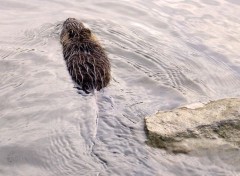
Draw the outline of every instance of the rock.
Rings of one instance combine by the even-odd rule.
[[[228,145],[235,148],[240,148],[240,99],[224,99],[222,100],[214,101],[200,107],[193,106],[194,109],[187,107],[183,107],[169,111],[161,111],[154,115],[145,118],[145,126],[148,139],[147,143],[152,146],[155,147],[163,148],[176,153],[186,153],[200,149],[206,149],[219,147],[223,146]]]

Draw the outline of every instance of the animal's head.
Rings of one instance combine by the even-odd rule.
[[[61,44],[67,44],[69,42],[77,40],[82,40],[91,38],[91,31],[83,25],[83,23],[74,18],[68,18],[63,24],[63,28],[60,37]]]

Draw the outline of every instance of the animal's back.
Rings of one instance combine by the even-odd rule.
[[[61,35],[61,42],[63,46],[63,52],[64,58],[66,62],[68,70],[72,78],[84,91],[88,93],[93,89],[99,90],[107,86],[110,81],[111,75],[110,76],[111,69],[109,60],[104,50],[96,39],[92,34],[90,30],[84,27],[83,24],[74,19],[67,19],[63,25],[63,29]]]

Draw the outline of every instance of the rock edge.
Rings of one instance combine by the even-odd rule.
[[[178,108],[170,111],[161,111],[152,116],[145,117],[145,127],[148,140],[147,143],[151,146],[165,149],[171,151],[175,153],[188,153],[195,150],[200,149],[206,149],[220,147],[224,145],[227,145],[234,148],[240,148],[240,99],[234,98],[229,99],[224,99],[210,102],[200,107],[192,109],[185,107]]]

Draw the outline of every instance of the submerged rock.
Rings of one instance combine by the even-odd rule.
[[[235,148],[240,148],[240,99],[225,99],[221,100],[215,101],[194,109],[188,107],[183,107],[169,111],[161,111],[154,115],[145,118],[145,125],[148,139],[147,143],[154,147],[164,148],[170,151],[178,153],[186,153],[200,149],[206,149],[219,147],[223,146],[228,145]]]

